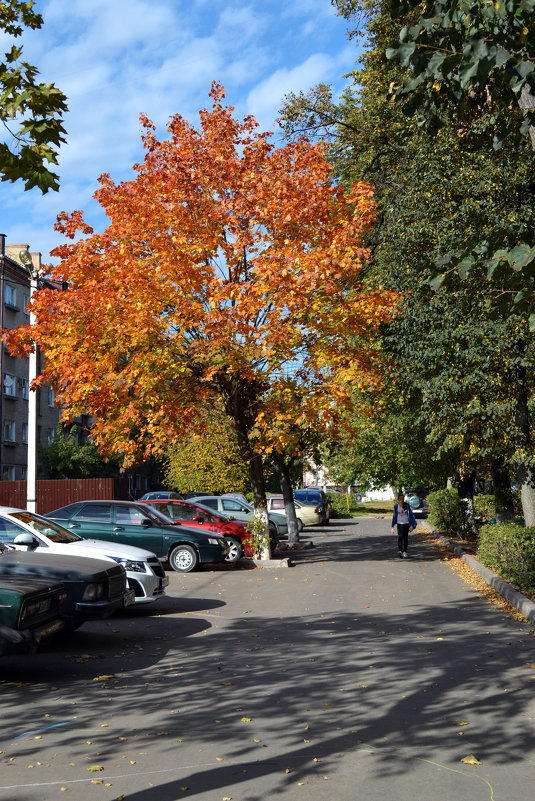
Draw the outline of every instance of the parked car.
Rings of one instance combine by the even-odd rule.
[[[223,514],[194,502],[170,499],[165,501],[140,501],[140,503],[146,503],[175,522],[181,524],[185,524],[191,528],[218,533],[226,538],[229,550],[225,561],[232,563],[236,562],[244,555],[250,556],[254,555],[254,550],[248,542],[248,533],[245,529],[245,521],[231,521]]]
[[[196,502],[201,504],[206,507],[227,515],[229,520],[242,520],[246,522],[250,521],[253,517],[254,513],[254,506],[234,498],[225,496],[205,496],[196,498]],[[287,522],[284,515],[277,513],[268,513],[270,532],[275,545],[279,538],[287,534]]]
[[[16,653],[34,651],[40,642],[59,632],[65,628],[65,620],[61,615],[62,605],[66,602],[67,595],[63,584],[42,578],[31,579],[26,576],[4,575],[0,574],[0,656]]]
[[[64,585],[67,597],[61,609],[61,614],[69,628],[76,628],[88,620],[104,619],[117,610],[130,605],[134,602],[134,592],[127,587],[125,570],[121,565],[112,564],[108,561],[76,556],[66,556],[52,553],[36,552],[30,553],[17,551],[2,544],[0,552],[0,576],[15,576],[52,582],[60,582]]]
[[[161,490],[157,491],[153,491],[145,493],[139,500],[163,500],[172,498],[173,499],[181,499],[183,496],[179,493],[172,491],[168,491]]]
[[[225,561],[228,551],[228,546],[224,537],[214,532],[206,533],[183,526],[176,526],[172,520],[154,509],[150,505],[126,501],[111,501],[91,500],[77,502],[48,513],[45,518],[53,519],[84,538],[98,537],[98,539],[140,547],[152,551],[163,562],[167,561],[173,570],[180,572],[188,572],[196,568],[201,564]]]
[[[405,494],[405,499],[411,507],[416,518],[425,518],[429,515],[430,508],[426,498],[428,491],[422,488],[408,488]]]
[[[294,498],[303,504],[316,507],[321,518],[321,523],[325,525],[329,524],[331,509],[331,504],[324,491],[318,488],[311,488],[307,488],[294,490]]]
[[[294,499],[294,504],[296,513],[298,528],[298,532],[302,531],[305,526],[321,524],[321,516],[318,511],[318,508],[310,505],[306,505]],[[276,512],[280,514],[286,515],[284,503],[284,499],[282,494],[267,495],[268,512]]]
[[[106,559],[122,565],[125,569],[129,588],[134,590],[136,604],[152,602],[164,595],[169,579],[156,555],[147,550],[118,543],[112,543],[95,539],[85,539],[55,522],[32,512],[8,507],[0,507],[0,542],[12,545],[16,550],[33,551],[46,551],[61,554]]]

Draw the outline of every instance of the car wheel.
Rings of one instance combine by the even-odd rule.
[[[230,563],[234,563],[238,561],[243,555],[243,548],[241,543],[239,539],[234,537],[226,536],[225,538],[227,543],[229,546],[229,551],[225,559],[225,562]]]
[[[198,564],[198,556],[196,551],[191,545],[183,544],[173,548],[169,555],[169,563],[172,569],[177,572],[189,572],[194,570]]]
[[[297,518],[297,532],[300,533],[301,533],[304,527],[303,521],[299,518]]]

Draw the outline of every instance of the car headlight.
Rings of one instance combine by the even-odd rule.
[[[87,585],[84,591],[83,596],[83,601],[96,601],[100,600],[105,597],[105,585],[101,583],[92,583]]]
[[[215,545],[224,544],[224,540],[220,539],[210,538],[208,538],[208,542],[213,545]]]
[[[119,564],[123,566],[126,571],[139,572],[147,572],[144,561],[135,561],[122,557],[112,556],[110,555],[109,557]]]

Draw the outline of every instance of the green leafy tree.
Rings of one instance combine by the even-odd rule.
[[[393,3],[393,16],[415,15],[414,24],[403,26],[396,41],[386,50],[386,55],[406,68],[402,81],[390,85],[390,95],[408,115],[415,117],[430,133],[453,124],[460,136],[473,120],[478,120],[480,138],[479,149],[491,161],[506,139],[523,137],[525,147],[535,149],[535,1],[503,2],[434,0],[421,4],[414,0]],[[535,242],[532,215],[533,182],[531,174],[519,192],[514,208],[515,220],[505,215],[502,225],[473,231],[460,248],[453,249],[437,261],[435,280],[444,281],[456,270],[463,278],[473,269],[483,265],[490,280],[498,269],[509,277],[507,289],[515,303],[523,303],[535,291]],[[535,315],[530,323],[535,327]]]
[[[0,172],[3,181],[23,180],[27,191],[36,185],[44,194],[50,189],[58,190],[58,175],[51,171],[48,165],[57,164],[57,154],[60,144],[65,141],[62,120],[67,108],[65,95],[53,84],[37,82],[38,69],[22,60],[22,48],[14,45],[4,55],[0,65],[0,118],[4,131],[4,141],[0,141]],[[8,0],[0,3],[0,31],[14,38],[21,37],[24,28],[39,29],[43,21],[41,15],[33,11],[33,2],[23,2],[19,0]]]
[[[39,477],[45,479],[113,478],[120,477],[120,460],[114,457],[107,459],[102,457],[96,445],[90,440],[78,444],[76,437],[76,432],[73,427],[66,437],[65,432],[61,424],[57,427],[57,436],[48,447],[39,449]]]
[[[293,97],[282,113],[288,112],[287,134],[305,129],[311,119],[325,123],[321,135],[330,137],[331,154],[343,153],[336,166],[342,179],[364,175],[375,187],[379,207],[378,222],[369,238],[374,258],[368,281],[380,281],[397,290],[401,299],[391,325],[384,332],[382,352],[386,375],[382,397],[390,411],[379,416],[395,431],[420,431],[419,458],[430,452],[445,462],[463,485],[479,471],[508,462],[528,488],[533,448],[529,402],[531,387],[532,342],[527,326],[527,303],[521,303],[524,279],[519,250],[513,278],[500,259],[475,264],[459,261],[461,275],[453,268],[448,281],[436,276],[437,264],[455,263],[452,254],[470,253],[475,243],[488,242],[479,255],[493,253],[491,243],[507,241],[511,248],[533,229],[533,197],[530,190],[532,155],[528,141],[514,125],[498,151],[489,146],[489,131],[496,127],[496,115],[522,117],[519,108],[509,109],[510,100],[504,91],[495,92],[489,103],[464,107],[449,97],[442,104],[443,125],[438,129],[421,128],[417,116],[404,115],[401,103],[387,103],[390,87],[400,85],[410,74],[406,65],[384,59],[386,50],[420,15],[412,3],[403,7],[404,19],[395,16],[388,2],[348,2],[336,3],[348,20],[358,20],[357,33],[365,37],[369,46],[354,77],[358,84],[345,94],[338,107],[312,106],[313,96],[300,98],[309,117]],[[390,398],[390,381],[396,374],[405,377],[398,393],[408,399],[401,416]]]
[[[204,430],[202,434],[193,434],[188,438],[174,442],[168,449],[165,470],[165,484],[182,493],[199,490],[221,494],[228,492],[244,492],[248,486],[247,469],[241,456],[235,431],[229,419],[224,413],[204,410],[201,414],[204,421]]]

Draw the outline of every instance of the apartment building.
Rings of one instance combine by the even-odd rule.
[[[28,441],[29,360],[10,356],[6,348],[0,347],[0,372],[2,384],[0,407],[0,480],[26,480]],[[30,260],[20,254],[29,254],[35,267],[41,266],[41,253],[30,253],[27,244],[7,245],[5,235],[0,234],[0,328],[12,329],[29,323],[29,315],[25,309],[30,298],[30,274],[28,266],[23,263]],[[40,445],[45,446],[55,438],[61,410],[55,405],[55,394],[47,384],[37,390],[37,440]],[[38,353],[37,373],[42,369],[42,354]]]

